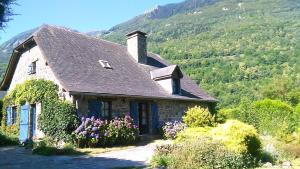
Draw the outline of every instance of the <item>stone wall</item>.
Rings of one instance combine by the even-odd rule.
[[[13,76],[11,83],[9,87],[8,92],[14,88],[16,84],[20,84],[24,82],[25,80],[38,79],[44,79],[53,81],[54,83],[58,85],[59,89],[59,91],[62,91],[63,87],[55,76],[53,72],[47,62],[38,46],[36,46],[32,48],[25,52],[21,55]],[[32,62],[36,62],[36,73],[34,74],[28,74],[28,68],[31,64]],[[67,93],[69,92],[65,92],[64,95],[65,95],[65,99],[68,100],[72,102],[72,97]]]
[[[167,121],[180,120],[183,118],[182,117],[189,107],[193,107],[197,105],[203,107],[203,108],[207,108],[207,104],[203,103],[196,102],[178,101],[180,100],[175,101],[175,100],[170,101],[164,100],[154,100],[156,101],[151,100],[145,101],[147,100],[136,100],[134,101],[148,102],[149,104],[148,109],[149,107],[149,125],[150,133],[152,133],[152,119],[151,108],[150,104],[153,102],[156,102],[158,107],[158,111],[159,121],[161,123]],[[126,114],[130,113],[130,101],[133,99],[127,98],[102,98],[104,100],[110,100],[112,103],[112,116],[114,117],[119,116],[123,116]],[[88,100],[91,99],[95,99],[98,97],[92,96],[84,96],[78,97],[79,96],[75,97],[79,114],[79,116],[86,116],[88,111]],[[101,99],[101,97],[100,98],[97,99]]]
[[[79,116],[86,116],[88,112],[88,101],[91,99],[95,99],[111,101],[112,105],[112,116],[114,117],[118,116],[122,116],[129,113],[130,111],[130,100],[126,98],[104,98],[92,96],[77,96],[75,97],[76,103],[76,107],[78,111]]]
[[[177,120],[181,120],[183,115],[187,111],[189,107],[193,107],[197,105],[203,107],[203,108],[207,108],[207,104],[203,103],[196,102],[178,101],[164,101],[162,100],[157,102],[158,103],[159,121],[168,121]]]

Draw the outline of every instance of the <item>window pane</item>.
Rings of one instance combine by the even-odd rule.
[[[11,115],[12,121],[11,119],[13,125],[14,124],[16,123],[17,113],[17,107],[12,107],[12,117]]]

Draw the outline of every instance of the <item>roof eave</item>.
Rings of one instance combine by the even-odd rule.
[[[15,70],[16,66],[20,56],[27,50],[31,49],[32,47],[36,45],[35,41],[32,35],[31,37],[30,37],[22,43],[16,47],[14,48],[13,53],[12,53],[7,67],[3,78],[0,84],[0,90],[7,91],[9,87]]]
[[[131,95],[119,94],[101,93],[83,92],[73,91],[69,91],[70,95],[85,95],[94,96],[111,97],[120,97],[125,98],[125,97],[129,98],[140,99],[151,99],[168,100],[181,100],[186,101],[203,102],[208,102],[213,103],[217,102],[216,100],[212,100],[191,98],[182,98],[162,97],[145,96],[139,95]]]

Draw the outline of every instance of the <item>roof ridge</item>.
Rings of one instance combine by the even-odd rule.
[[[115,45],[125,47],[127,46],[118,43],[109,41],[104,39],[100,39],[92,36],[87,35],[83,32],[77,31],[75,31],[70,28],[65,27],[61,26],[53,25],[45,24],[43,24],[33,33],[37,34],[40,30],[44,28],[49,29],[58,29],[72,33],[80,35],[85,37],[91,39],[99,41],[101,41]],[[125,35],[124,36],[125,38]]]

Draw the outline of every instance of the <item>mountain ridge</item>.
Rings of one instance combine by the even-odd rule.
[[[187,0],[179,3],[160,6],[143,14],[137,16],[132,19],[117,25],[106,31],[92,31],[87,33],[88,35],[104,39],[123,44],[127,43],[125,36],[128,32],[138,29],[148,33],[148,47],[149,51],[156,53],[167,59],[174,64],[178,64],[184,71],[188,75],[211,94],[220,100],[220,107],[225,107],[237,105],[243,97],[249,98],[251,100],[257,100],[265,97],[264,92],[270,83],[276,83],[276,80],[284,76],[288,78],[290,89],[286,92],[290,94],[290,100],[300,100],[300,94],[296,95],[300,85],[299,65],[300,45],[300,2],[296,0]]]

